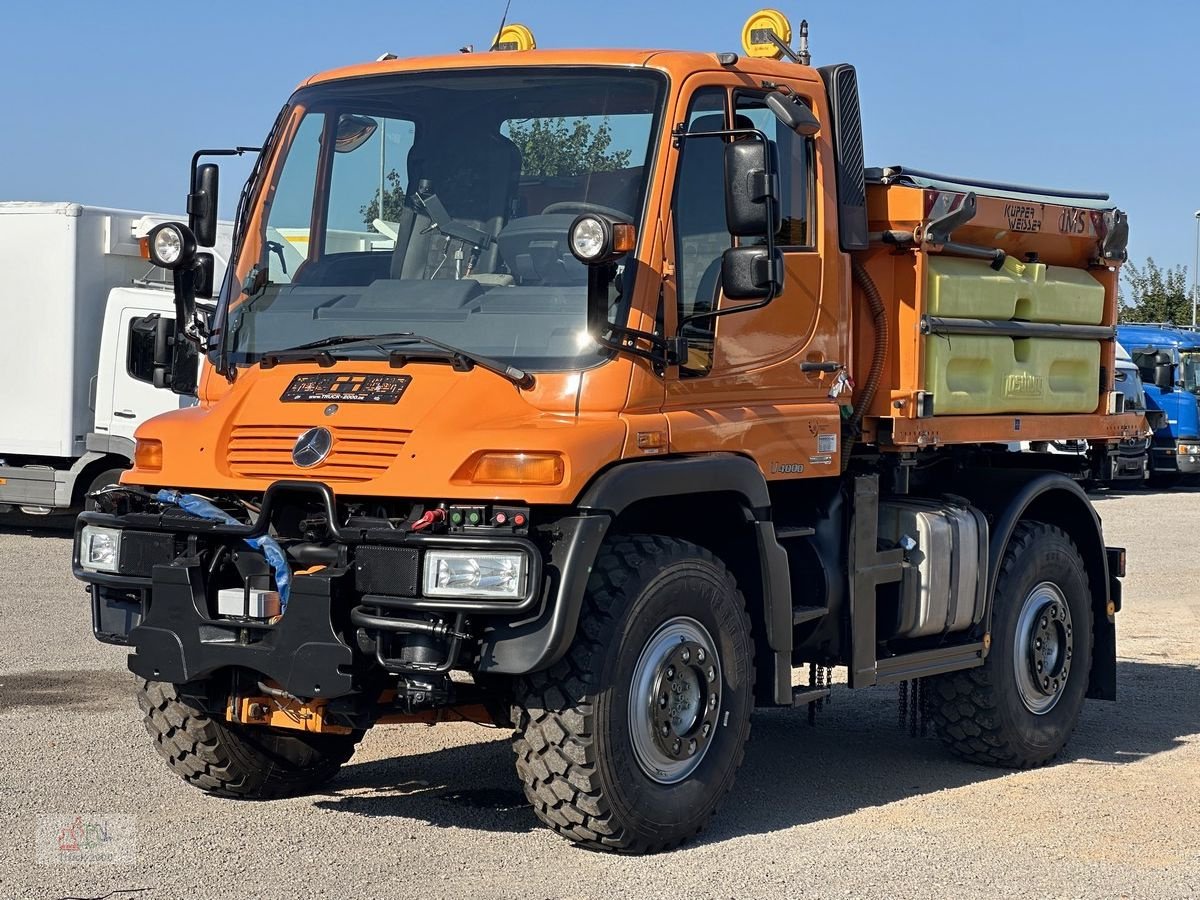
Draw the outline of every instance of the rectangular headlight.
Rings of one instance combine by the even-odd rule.
[[[1178,453],[1182,455],[1195,455],[1200,453],[1200,445],[1196,444],[1190,444],[1182,443],[1178,445]]]
[[[122,533],[120,529],[87,525],[81,530],[80,537],[79,559],[81,567],[94,571],[116,573],[119,567],[121,539]]]
[[[431,550],[425,553],[423,591],[427,597],[457,597],[509,599],[522,599],[526,594],[527,562],[525,554],[519,551],[467,551]]]

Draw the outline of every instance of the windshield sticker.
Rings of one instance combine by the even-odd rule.
[[[296,375],[281,396],[281,402],[328,402],[396,404],[412,380],[412,376],[338,373],[312,373]]]

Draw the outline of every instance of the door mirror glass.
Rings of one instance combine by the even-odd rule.
[[[782,289],[784,277],[784,264],[782,254],[760,245],[734,248],[725,251],[722,258],[721,270],[722,290],[727,298],[736,300],[761,299],[777,295]]]
[[[212,253],[203,252],[196,254],[196,265],[192,270],[194,296],[201,299],[211,299],[215,292],[215,259]]]
[[[131,319],[129,327],[127,370],[131,378],[151,384],[156,387],[169,389],[178,394],[190,395],[195,394],[198,384],[199,351],[195,344],[176,333],[175,321],[157,314]]]
[[[192,190],[188,198],[189,227],[195,236],[198,246],[211,247],[216,243],[219,178],[219,168],[216,164],[208,163],[196,168],[193,179]]]
[[[724,152],[726,221],[729,233],[741,237],[765,237],[777,233],[781,223],[781,211],[778,186],[778,166],[774,144],[743,136],[727,145]]]

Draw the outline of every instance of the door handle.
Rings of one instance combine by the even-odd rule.
[[[802,372],[814,372],[831,373],[839,371],[843,367],[840,362],[833,361],[811,362],[801,362],[800,368]]]
[[[132,419],[137,417],[136,413],[130,410],[117,410],[113,414],[118,417]]]

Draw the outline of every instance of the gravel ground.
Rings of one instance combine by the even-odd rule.
[[[1109,542],[1129,547],[1129,573],[1119,625],[1120,702],[1087,704],[1078,730],[1061,762],[1043,770],[1011,774],[949,759],[934,739],[912,739],[897,730],[895,690],[838,691],[811,729],[803,711],[760,712],[736,791],[703,838],[677,852],[651,858],[624,858],[578,850],[538,826],[519,794],[505,733],[466,724],[377,728],[325,794],[260,804],[211,799],[179,782],[153,752],[136,710],[122,650],[93,641],[84,589],[69,576],[70,540],[58,533],[0,532],[0,897],[46,897],[128,898],[353,897],[996,897],[1193,897],[1200,894],[1200,638],[1200,554],[1190,553],[1200,533],[1200,498],[1195,491],[1098,497]],[[37,823],[120,815],[135,816],[136,858],[131,864],[72,866],[38,863]]]

